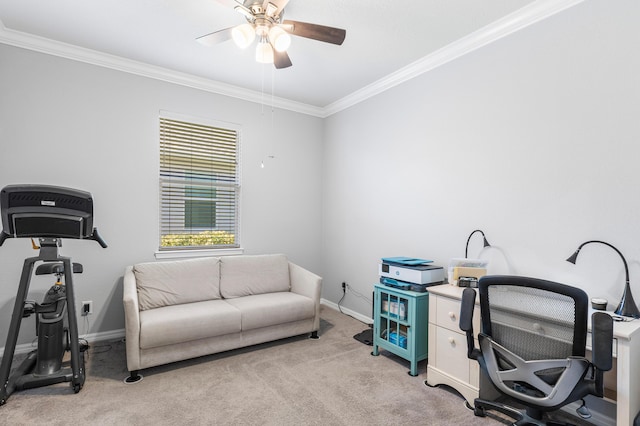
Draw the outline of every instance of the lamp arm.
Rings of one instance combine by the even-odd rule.
[[[467,240],[465,250],[465,258],[469,257],[468,256],[468,248],[471,237],[477,232],[480,232],[485,239],[486,239],[485,235],[483,231],[479,229],[476,229],[470,234]]]
[[[606,245],[615,250],[620,256],[623,262],[625,269],[625,275],[626,282],[623,294],[619,304],[614,313],[618,315],[636,318],[640,318],[640,311],[634,301],[630,286],[629,269],[626,260],[620,251],[612,245],[606,242],[598,240],[593,240],[582,243],[576,251],[567,261],[575,264],[578,255],[582,247],[590,243],[598,243]]]
[[[610,247],[611,248],[616,251],[621,258],[624,265],[625,271],[625,275],[626,283],[629,284],[630,279],[628,265],[626,260],[621,252],[614,246],[604,241],[598,240],[592,240],[582,243],[576,251],[576,254],[579,253],[583,246],[584,246],[591,243],[598,243],[603,244]]]

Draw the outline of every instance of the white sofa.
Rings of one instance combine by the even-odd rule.
[[[322,278],[292,263],[283,255],[243,255],[141,263],[125,268],[123,300],[124,304],[127,366],[130,373],[129,382],[140,380],[139,370],[150,367],[307,333],[316,339],[319,328],[320,297]]]

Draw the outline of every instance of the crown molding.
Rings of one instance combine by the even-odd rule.
[[[324,118],[350,107],[400,84],[476,50],[567,9],[585,1],[583,0],[538,0],[472,33],[393,73],[348,95],[324,108]]]
[[[395,72],[364,87],[325,107],[319,107],[274,96],[269,102],[275,107],[322,118],[327,117],[341,111],[469,53],[585,1],[583,0],[537,0],[507,16],[472,33]],[[0,43],[125,72],[256,103],[261,104],[264,98],[262,93],[232,85],[168,69],[73,45],[9,29],[0,21]]]
[[[163,81],[201,90],[261,104],[263,103],[264,97],[262,93],[232,85],[172,70],[77,46],[9,29],[4,26],[0,20],[0,43],[69,59]],[[277,97],[269,96],[269,102],[270,106],[318,117],[324,117],[323,108],[318,107]]]

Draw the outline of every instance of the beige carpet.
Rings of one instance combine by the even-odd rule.
[[[421,361],[418,377],[408,376],[409,363],[384,351],[377,358],[371,355],[371,347],[352,339],[354,335],[367,327],[355,319],[323,306],[320,339],[312,340],[303,336],[155,368],[142,371],[144,379],[137,384],[127,385],[122,382],[127,375],[123,341],[97,342],[88,350],[87,377],[83,390],[74,395],[68,383],[15,392],[0,410],[0,423],[7,425],[56,425],[79,424],[102,425],[402,425],[499,425],[504,423],[494,418],[477,418],[463,404],[464,400],[453,391],[424,386],[426,364]]]

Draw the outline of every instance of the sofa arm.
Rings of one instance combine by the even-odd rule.
[[[314,302],[316,309],[314,324],[314,330],[319,330],[320,310],[320,302],[322,282],[322,278],[315,274],[289,261],[289,271],[291,287],[291,292],[311,298]]]
[[[134,371],[140,369],[140,318],[138,298],[135,275],[134,275],[132,266],[128,266],[125,270],[123,282],[123,301],[125,317],[125,326],[127,367],[129,371]]]
[[[320,299],[322,282],[322,278],[315,274],[289,261],[289,270],[291,287],[291,291],[298,294],[308,297],[319,303]]]

